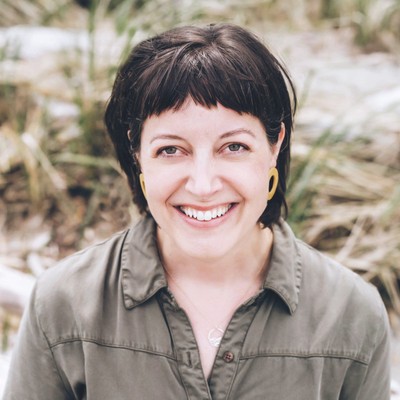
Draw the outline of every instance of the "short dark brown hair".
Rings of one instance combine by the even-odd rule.
[[[279,173],[279,184],[275,196],[270,200],[259,221],[268,227],[279,219],[282,209],[287,216],[287,205],[284,197],[290,162],[290,140],[296,103],[295,89],[286,69],[257,37],[241,27],[229,24],[220,24],[203,27],[187,26],[173,29],[141,42],[135,46],[127,59],[118,70],[111,96],[106,109],[105,122],[122,168],[126,175],[133,194],[133,200],[141,213],[150,213],[139,183],[140,167],[134,158],[140,149],[142,124],[147,118],[171,109],[178,110],[189,97],[197,104],[210,108],[220,104],[239,113],[247,113],[259,118],[265,128],[266,134],[270,144],[276,144],[283,122],[286,132],[277,161],[277,166]],[[128,140],[127,131],[131,132]]]

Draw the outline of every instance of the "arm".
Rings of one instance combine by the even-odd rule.
[[[368,364],[362,364],[358,362],[354,362],[348,370],[346,376],[339,399],[342,400],[390,400],[390,330],[386,311],[379,297],[380,314],[379,317],[375,316],[370,316],[369,323],[375,330],[375,338],[371,345],[371,357]]]
[[[377,337],[376,345],[363,382],[358,395],[357,399],[368,400],[390,400],[390,329],[386,312],[382,303],[382,318]]]
[[[19,400],[23,399],[38,400],[59,400],[69,398],[60,376],[50,347],[44,333],[41,328],[38,314],[37,297],[37,286],[35,286],[30,301],[29,306],[25,311],[22,319],[17,343],[14,349],[7,382],[4,394],[3,400]]]

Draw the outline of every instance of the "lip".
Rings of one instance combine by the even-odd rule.
[[[190,205],[186,204],[177,206],[174,207],[178,213],[185,221],[191,225],[198,227],[212,227],[216,226],[220,224],[228,218],[236,207],[238,203],[221,203],[221,204],[210,207]],[[229,207],[227,211],[222,215],[218,217],[207,220],[202,220],[202,221],[184,214],[186,213],[180,207],[191,208],[195,210],[205,212],[217,209],[221,207],[222,208]]]
[[[184,207],[185,208],[190,208],[194,209],[198,211],[208,211],[212,210],[216,208],[223,207],[231,206],[237,203],[234,202],[227,202],[223,203],[220,203],[212,206],[208,205],[209,206],[190,204],[186,203],[180,204],[173,206],[176,208]]]

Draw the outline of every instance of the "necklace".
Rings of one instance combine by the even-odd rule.
[[[234,308],[232,307],[229,312],[219,323],[215,324],[208,319],[203,313],[196,305],[185,291],[181,287],[174,278],[164,266],[166,274],[176,287],[188,301],[196,311],[208,324],[213,327],[209,330],[207,335],[208,343],[213,347],[218,348],[220,344],[225,333],[225,329],[221,326],[225,326],[227,318],[232,315],[232,310],[234,310],[241,304],[251,291],[254,284],[252,283],[245,292],[235,304]],[[260,274],[264,266],[263,264],[257,273],[257,277]]]

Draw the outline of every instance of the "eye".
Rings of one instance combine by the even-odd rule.
[[[225,147],[224,151],[228,153],[241,153],[249,149],[248,147],[242,144],[238,143],[231,143]]]
[[[175,146],[168,146],[166,147],[161,148],[157,151],[157,155],[166,156],[171,156],[177,154],[178,150]]]
[[[240,151],[243,147],[243,146],[237,143],[233,143],[228,146],[228,149],[232,152],[236,152]]]

